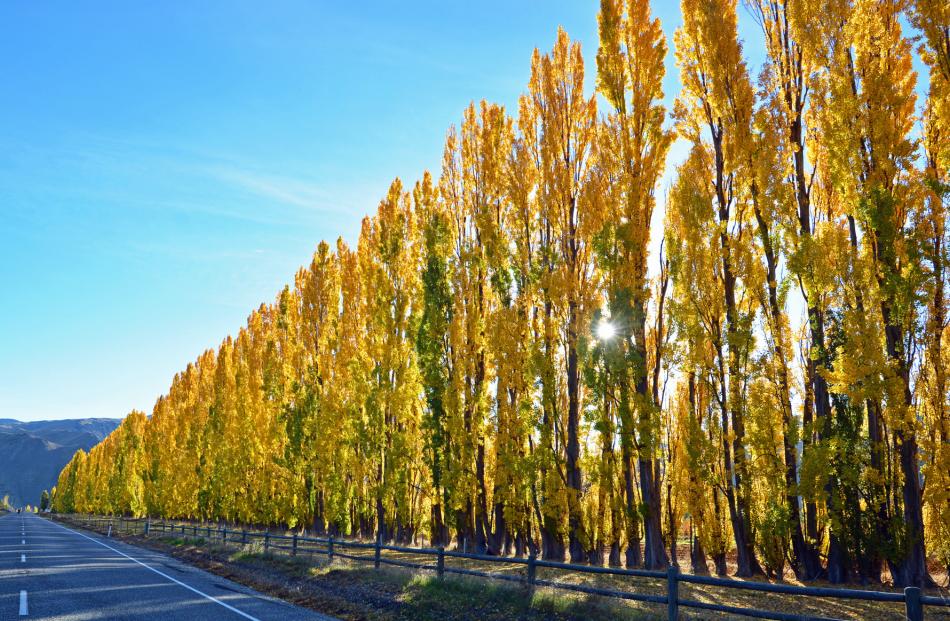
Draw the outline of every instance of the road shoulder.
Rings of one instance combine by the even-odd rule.
[[[63,529],[96,544],[111,553],[143,566],[164,579],[177,584],[201,596],[216,602],[236,613],[235,618],[241,617],[263,621],[267,619],[277,619],[291,621],[336,621],[335,618],[264,593],[221,575],[208,571],[168,554],[163,549],[124,540],[81,528],[74,524],[60,524],[57,520],[45,519],[51,528]],[[233,601],[240,597],[240,605],[233,606],[224,600]]]

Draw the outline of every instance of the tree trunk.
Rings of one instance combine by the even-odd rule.
[[[385,510],[381,494],[377,491],[376,500],[377,525],[376,532],[377,538],[381,541],[386,541],[388,537],[385,516]]]
[[[912,586],[923,587],[933,582],[927,570],[925,547],[917,437],[913,420],[909,423],[898,422],[893,431],[894,443],[899,449],[899,458],[902,475],[903,519],[905,530],[903,560],[894,578],[895,584],[902,587]],[[911,411],[914,406],[910,385],[910,374],[904,344],[904,333],[899,317],[894,317],[889,296],[882,295],[880,303],[881,316],[885,327],[886,354],[894,364],[903,389],[903,406]],[[883,269],[877,269],[878,286],[882,292],[889,291],[888,275],[901,273],[894,263],[893,252],[888,249],[881,250],[882,241],[878,231],[873,231],[875,238],[875,260]]]
[[[640,546],[640,536],[638,526],[638,517],[637,502],[634,482],[633,443],[633,424],[629,401],[629,389],[625,381],[620,383],[620,399],[619,416],[621,424],[621,455],[624,478],[625,522],[627,539],[626,560],[626,567],[641,567],[643,561]]]
[[[729,417],[725,407],[723,407],[721,423],[722,427],[722,445],[724,465],[727,480],[725,488],[725,492],[737,555],[737,577],[749,577],[757,573],[762,573],[757,561],[754,556],[746,522],[748,516],[746,508],[741,501],[737,492],[739,485],[740,478],[733,463],[733,453],[738,445],[735,440],[731,445],[728,441],[729,433]]]
[[[850,563],[848,553],[844,546],[843,546],[835,529],[831,527],[829,535],[828,562],[827,567],[827,581],[833,584],[842,584],[850,581]]]
[[[803,431],[802,436],[803,454],[807,454],[815,441],[813,412],[815,403],[814,392],[815,382],[814,378],[815,372],[814,360],[808,359],[806,366],[806,386],[811,388],[803,400]],[[817,506],[814,500],[805,500],[805,534],[808,539],[809,545],[813,546],[819,539],[818,531]]]
[[[665,569],[669,562],[663,542],[661,519],[662,506],[660,500],[658,472],[655,454],[657,449],[653,431],[652,418],[657,405],[648,389],[645,363],[646,359],[645,309],[643,301],[637,301],[634,308],[633,327],[635,354],[640,363],[634,366],[635,372],[635,388],[641,408],[639,415],[642,419],[640,427],[647,430],[648,435],[641,433],[638,449],[638,464],[641,499],[641,512],[644,531],[644,564],[649,569]]]
[[[690,559],[691,563],[691,570],[694,575],[708,575],[709,573],[706,559],[706,555],[700,538],[695,533],[691,533]],[[693,530],[691,525],[691,531]]]
[[[716,574],[719,576],[725,576],[727,573],[726,556],[724,551],[718,551],[711,556],[714,563]],[[721,512],[720,493],[718,487],[713,487],[713,502],[714,514],[717,531],[720,529],[721,519]],[[710,436],[712,431],[710,428]]]
[[[728,352],[728,397],[723,399],[723,424],[724,442],[730,436],[726,419],[731,417],[732,429],[732,456],[727,455],[727,495],[737,551],[737,576],[746,577],[762,572],[755,557],[751,536],[750,517],[747,504],[746,462],[744,444],[744,425],[742,409],[739,402],[740,360],[737,350],[739,339],[739,318],[735,291],[737,279],[733,269],[728,231],[732,198],[727,198],[726,182],[724,174],[725,163],[722,145],[722,123],[712,125],[716,175],[715,184],[720,230],[719,234],[726,320]],[[728,415],[725,409],[728,402]]]
[[[885,484],[881,482],[885,476],[884,465],[884,439],[882,431],[880,405],[869,398],[866,402],[868,433],[868,437],[871,451],[870,464],[871,468],[877,472],[877,476],[871,477],[871,489],[870,496],[867,500],[868,508],[874,515],[874,531],[876,539],[875,543],[878,548],[889,540],[888,529],[887,525],[889,521],[887,500],[888,494]],[[878,550],[866,550],[862,571],[864,576],[876,582],[881,582],[882,564],[882,557]]]
[[[604,565],[604,549],[609,546],[609,562],[613,562],[615,548],[617,553],[617,560],[619,564],[619,533],[616,525],[622,522],[622,518],[617,508],[617,487],[614,477],[616,460],[613,445],[614,430],[611,395],[607,394],[603,401],[601,440],[601,451],[600,480],[597,505],[598,511],[596,530],[597,534],[597,539],[591,559],[591,564]],[[608,533],[605,524],[608,515],[611,520],[611,527]]]
[[[508,525],[504,515],[504,504],[496,500],[493,504],[493,512],[494,516],[493,523],[488,549],[489,554],[501,555],[506,554],[506,549],[510,540],[510,534],[508,531]],[[497,499],[498,490],[496,489],[496,497]]]
[[[643,556],[641,546],[641,536],[639,526],[639,513],[636,507],[637,503],[634,486],[632,456],[625,455],[625,492],[627,519],[627,534],[626,567],[643,567]]]
[[[621,554],[621,549],[619,541],[615,540],[615,541],[611,543],[608,561],[608,565],[611,567],[622,567]]]
[[[564,543],[557,531],[557,521],[549,516],[545,516],[542,521],[541,536],[542,557],[546,560],[562,562],[565,560],[565,552]]]
[[[490,530],[488,519],[487,498],[485,478],[485,450],[484,443],[479,441],[476,451],[476,479],[478,483],[478,488],[476,500],[475,528],[473,544],[475,552],[479,554],[485,554],[488,550],[488,534]]]
[[[539,523],[542,557],[547,560],[565,561],[565,551],[558,519],[542,511],[535,491],[535,510]],[[541,376],[542,392],[541,441],[544,445],[544,450],[549,452],[552,457],[556,454],[554,439],[554,429],[557,416],[557,399],[555,393],[556,387],[545,369]],[[544,305],[544,324],[542,329],[544,349],[544,360],[549,361],[554,359],[554,346],[552,339],[553,303],[548,299]],[[540,473],[541,485],[546,485],[549,467],[560,469],[556,459],[550,465],[542,462]],[[547,492],[542,486],[542,494]]]
[[[587,560],[584,545],[585,538],[583,519],[581,508],[582,476],[580,465],[579,430],[579,375],[577,345],[577,303],[573,301],[569,304],[567,350],[567,375],[568,409],[566,455],[569,533],[568,532],[571,563],[583,563]]]
[[[664,569],[668,564],[668,558],[664,547],[660,517],[661,505],[659,496],[656,492],[656,474],[654,470],[655,461],[640,458],[638,462],[640,475],[640,487],[642,500],[641,511],[645,537],[644,542],[644,564],[647,569]]]
[[[474,524],[475,518],[473,505],[470,499],[465,502],[465,507],[456,511],[456,532],[457,548],[466,551],[472,551],[474,536]]]
[[[757,186],[754,182],[752,191],[755,216],[766,261],[768,292],[768,308],[772,329],[773,353],[779,365],[778,389],[779,393],[783,427],[782,437],[785,469],[786,503],[789,513],[792,549],[792,566],[797,579],[814,580],[820,575],[821,567],[816,549],[805,540],[801,522],[801,508],[798,494],[797,453],[791,441],[790,435],[792,416],[792,408],[787,357],[784,347],[783,319],[777,296],[777,262],[768,225],[759,207]]]
[[[726,576],[728,572],[727,566],[726,553],[718,553],[712,556],[717,576]]]
[[[903,578],[899,585],[923,587],[932,585],[933,581],[928,572],[924,536],[924,528],[922,506],[922,495],[916,431],[911,427],[907,429],[897,428],[895,435],[900,448],[900,464],[904,479],[902,491],[904,511],[903,515],[907,530],[906,535],[905,556],[902,568]],[[913,407],[906,370],[902,372],[905,382],[905,402],[908,407]]]
[[[691,567],[694,574],[708,575],[708,568],[706,564],[706,555],[701,540],[697,534],[698,530],[706,525],[704,506],[705,502],[702,486],[697,475],[700,465],[690,456],[687,465],[689,481],[689,489],[690,499],[689,508],[691,516],[690,521],[690,533],[691,537],[690,550]],[[701,433],[702,427],[702,412],[697,406],[696,383],[695,372],[691,371],[688,375],[688,398],[690,415],[697,415],[696,427]],[[692,456],[692,450],[687,453]],[[699,528],[696,527],[698,522]]]
[[[442,508],[441,503],[433,503],[431,510],[431,519],[430,517],[431,529],[430,537],[433,546],[444,546],[448,541],[446,525],[444,523]]]
[[[807,381],[811,388],[811,401],[805,399],[803,422],[803,452],[808,450],[812,443],[812,412],[820,430],[830,415],[831,406],[827,381],[817,368],[816,359],[823,365],[828,364],[825,350],[823,317],[815,299],[816,292],[802,290],[806,302],[812,350],[816,352],[817,356],[810,356],[807,365]],[[795,115],[790,127],[790,138],[793,144],[793,152],[799,236],[804,240],[812,237],[811,222],[812,214],[809,189],[810,183],[805,171],[805,155],[801,112],[803,106],[799,100],[800,92],[794,101],[786,99]],[[805,504],[805,540],[800,543],[802,557],[796,553],[798,569],[803,572],[806,578],[815,579],[823,575],[816,547],[819,536],[816,503],[808,500]],[[786,93],[786,98],[790,97],[791,93]]]
[[[674,516],[672,506],[672,501],[673,493],[671,484],[667,483],[666,490],[666,498],[667,516],[669,532],[669,564],[679,567],[677,548],[678,525]]]
[[[318,492],[314,509],[314,515],[312,523],[313,529],[318,536],[323,535],[326,531],[326,523],[324,517],[324,505],[322,492]]]

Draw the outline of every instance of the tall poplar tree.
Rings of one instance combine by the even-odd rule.
[[[645,565],[652,569],[665,567],[668,561],[662,542],[658,454],[659,445],[658,422],[659,405],[648,388],[646,331],[648,258],[655,189],[673,135],[663,127],[666,109],[660,104],[667,46],[658,20],[651,17],[647,0],[602,0],[599,18],[598,88],[613,108],[604,125],[600,150],[606,215],[597,245],[600,264],[605,272],[607,307],[617,342],[610,344],[611,372],[618,384],[620,430],[627,514],[628,566],[636,561],[634,512],[637,504],[633,490],[633,446],[637,446],[642,518],[645,534]]]
[[[584,65],[579,43],[572,43],[565,31],[560,29],[553,51],[542,57],[535,55],[529,89],[537,123],[537,148],[540,153],[539,198],[539,216],[550,237],[547,273],[541,278],[545,301],[546,339],[553,339],[556,332],[564,349],[563,364],[565,395],[564,420],[565,426],[564,451],[569,550],[573,562],[585,561],[588,541],[581,509],[582,483],[580,437],[580,411],[582,392],[579,350],[592,308],[596,275],[591,260],[591,237],[600,227],[599,215],[586,194],[592,161],[591,152],[596,134],[596,99],[584,94]],[[546,355],[556,357],[552,342],[546,345]],[[550,395],[560,401],[561,395]]]
[[[745,444],[743,381],[743,367],[750,344],[750,316],[740,308],[739,288],[743,286],[742,272],[747,240],[745,198],[749,182],[747,164],[751,138],[750,128],[753,94],[737,33],[736,4],[734,0],[684,0],[682,6],[684,25],[676,34],[676,52],[684,88],[677,101],[675,114],[680,133],[702,148],[710,151],[710,181],[714,190],[713,208],[718,224],[720,262],[717,268],[722,275],[725,310],[725,352],[727,367],[722,404],[724,417],[728,414],[732,442],[725,448],[726,491],[738,557],[738,575],[747,576],[761,572],[755,554],[750,509],[750,473]]]

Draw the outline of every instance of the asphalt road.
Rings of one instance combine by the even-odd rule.
[[[34,619],[62,621],[133,620],[159,619],[163,621],[231,620],[328,621],[332,618],[262,595],[248,588],[189,566],[167,556],[88,533],[75,531],[35,515],[12,513],[0,516],[0,621]]]

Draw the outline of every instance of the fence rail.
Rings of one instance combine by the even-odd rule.
[[[295,533],[291,534],[188,522],[117,517],[50,514],[51,519],[63,519],[110,535],[114,532],[147,536],[155,534],[189,536],[223,544],[246,545],[260,544],[265,552],[283,552],[291,556],[324,555],[331,564],[336,556],[355,562],[372,562],[375,568],[385,565],[432,571],[441,579],[447,573],[487,578],[524,584],[530,592],[539,586],[609,597],[666,605],[669,621],[677,620],[681,607],[780,621],[836,621],[831,618],[753,609],[699,601],[679,596],[679,584],[685,583],[779,594],[835,599],[850,599],[904,604],[907,621],[923,621],[925,606],[950,608],[950,599],[925,595],[916,587],[907,587],[901,592],[872,591],[741,581],[680,573],[676,565],[660,571],[581,565],[543,560],[531,555],[526,558],[494,556],[427,547],[410,547],[384,544],[379,538],[373,543],[329,537],[309,537]],[[632,592],[537,578],[538,567],[580,573],[638,577],[657,581],[665,586],[665,595]],[[446,566],[445,558],[469,560],[509,566],[524,566],[524,573],[510,574]],[[384,551],[434,558],[434,563],[410,561],[384,557]],[[359,550],[372,552],[359,554]]]

